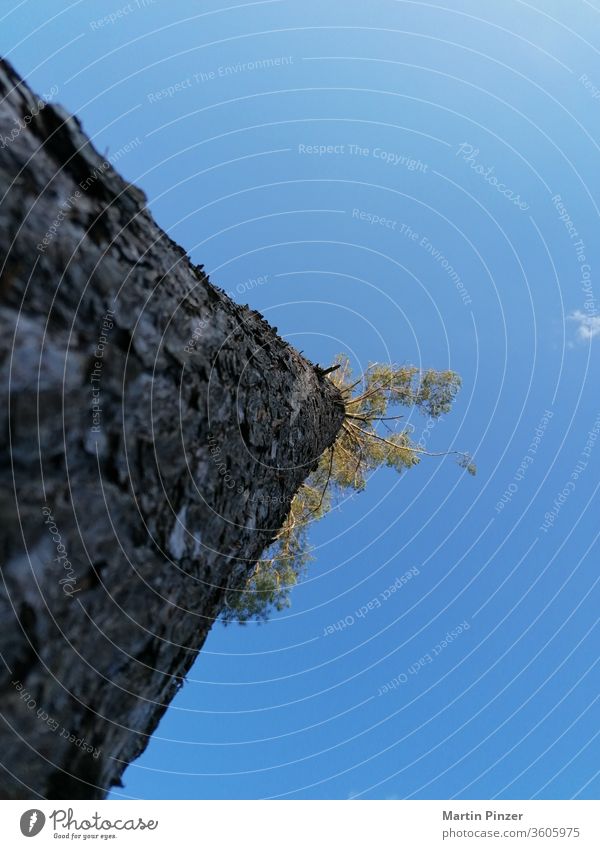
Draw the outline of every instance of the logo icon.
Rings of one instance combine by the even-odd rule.
[[[22,814],[20,821],[20,828],[23,835],[27,837],[32,837],[38,835],[44,827],[46,818],[43,812],[38,809],[31,809]]]

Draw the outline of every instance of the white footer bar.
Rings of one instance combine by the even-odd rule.
[[[7,801],[0,803],[0,845],[4,847],[78,844],[92,845],[186,847],[234,847],[238,849],[298,849],[390,847],[434,849],[438,847],[495,847],[499,849],[550,847],[558,849],[597,849],[600,845],[600,803],[593,801],[517,801],[495,802],[479,801],[192,801],[35,801],[26,802]]]

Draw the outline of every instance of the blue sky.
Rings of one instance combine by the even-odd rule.
[[[424,435],[430,450],[469,449],[480,471],[474,480],[449,459],[428,461],[401,478],[386,470],[374,474],[365,492],[346,500],[314,529],[315,560],[289,611],[265,625],[217,626],[143,756],[128,769],[118,798],[598,798],[598,469],[600,465],[598,371],[598,155],[600,120],[600,10],[584,0],[403,2],[327,2],[281,0],[233,5],[175,0],[54,3],[49,0],[27,0],[2,13],[0,48],[39,93],[58,86],[57,100],[81,117],[85,130],[127,179],[143,187],[158,223],[237,300],[257,309],[311,359],[322,364],[347,351],[357,372],[376,359],[455,369],[464,379],[454,410]],[[410,419],[420,437],[428,421],[415,413]]]

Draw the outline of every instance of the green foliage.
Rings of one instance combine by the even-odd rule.
[[[387,415],[391,407],[416,407],[421,413],[435,419],[448,412],[460,387],[460,377],[453,371],[420,370],[413,366],[397,366],[389,364],[371,364],[360,379],[353,379],[348,357],[339,354],[329,378],[340,390],[345,409],[345,420],[333,446],[322,455],[317,468],[300,488],[292,500],[290,511],[283,526],[275,538],[266,558],[258,562],[245,588],[230,597],[222,618],[226,621],[246,622],[250,619],[266,619],[271,609],[282,610],[289,606],[289,591],[305,571],[307,564],[312,558],[306,535],[311,522],[322,517],[330,509],[335,498],[349,490],[361,491],[365,486],[369,472],[383,466],[402,472],[418,464],[423,456],[444,456],[456,453],[460,466],[473,476],[477,471],[470,455],[459,452],[441,452],[433,455],[411,440],[412,427],[394,429],[387,423],[401,421],[402,415]]]
[[[226,606],[221,618],[226,622],[236,621],[242,624],[251,619],[266,620],[271,609],[280,611],[290,606],[289,591],[297,582],[312,559],[306,533],[311,522],[323,516],[331,507],[331,497],[321,461],[318,468],[300,488],[292,500],[290,510],[282,527],[275,537],[266,558],[257,563],[244,589],[240,591],[232,591],[226,601]]]
[[[467,471],[470,475],[475,476],[477,471],[475,462],[474,463],[470,454],[465,452],[459,457],[458,464]]]

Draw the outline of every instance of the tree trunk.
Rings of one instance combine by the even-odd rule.
[[[152,220],[141,191],[127,183],[93,150],[78,121],[56,105],[42,105],[8,64],[0,61],[0,355],[3,439],[0,490],[1,622],[0,787],[7,798],[102,798],[142,750],[183,680],[229,594],[238,589],[284,519],[294,493],[338,432],[343,414],[336,388],[253,311],[232,302]]]

